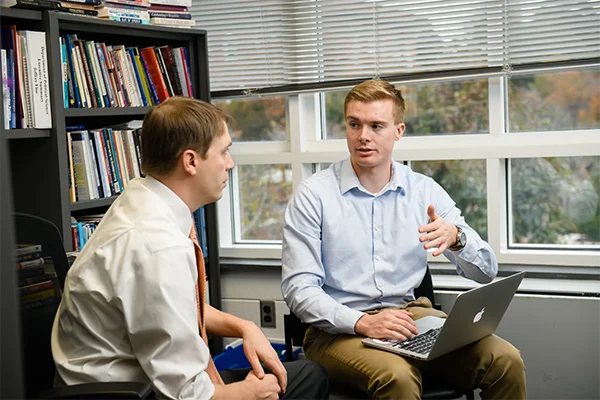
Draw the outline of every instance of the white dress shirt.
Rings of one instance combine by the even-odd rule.
[[[67,385],[92,382],[123,381],[149,382],[160,397],[176,399],[210,399],[214,393],[214,387],[206,371],[210,353],[199,333],[195,287],[197,279],[197,269],[193,243],[188,236],[193,223],[190,208],[173,192],[151,176],[133,180],[110,208],[68,272],[62,300],[54,322],[52,334],[52,352],[59,375]]]
[[[419,239],[418,228],[429,223],[427,207],[434,204],[435,212],[451,224],[461,227],[467,235],[467,246],[457,251],[445,250],[444,254],[457,268],[458,274],[479,282],[489,282],[496,276],[498,267],[496,258],[491,248],[465,221],[455,203],[440,185],[430,178],[414,172],[408,167],[394,161],[392,165],[392,175],[388,184],[377,194],[370,193],[360,184],[349,157],[312,176],[299,185],[288,205],[284,218],[282,262],[282,293],[290,309],[304,321],[333,334],[353,334],[356,321],[368,310],[398,306],[414,300],[414,288],[418,287],[425,274],[427,265],[427,253]]]

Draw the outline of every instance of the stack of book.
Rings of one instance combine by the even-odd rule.
[[[14,252],[19,279],[19,286],[18,291],[20,295],[22,311],[37,309],[51,305],[55,305],[59,302],[60,296],[60,288],[54,267],[51,259],[42,257],[42,246],[31,244],[18,244]]]
[[[76,34],[61,37],[61,54],[63,62],[63,91],[65,107],[85,108],[108,107],[153,106],[172,96],[193,97],[190,66],[186,47],[173,48],[164,46],[140,48],[121,45],[108,45],[87,40],[79,40]]]
[[[150,17],[148,11],[149,4],[148,0],[105,0],[102,7],[98,10],[99,12],[98,17],[104,19],[123,22],[127,22],[141,24],[150,24]]]
[[[25,8],[30,9],[44,10],[44,9],[73,14],[94,17],[98,16],[98,9],[101,5],[101,0],[13,0],[9,1],[3,1],[2,6],[7,7]]]
[[[46,40],[46,32],[28,31],[17,31],[16,26],[1,26],[1,49],[0,54],[2,70],[2,81],[4,116],[4,129],[22,129],[26,128],[47,129],[52,127]]]
[[[193,20],[187,8],[191,7],[192,1],[190,0],[150,0],[150,6],[148,10],[151,24],[156,25],[183,28],[190,28],[195,25],[195,20]]]

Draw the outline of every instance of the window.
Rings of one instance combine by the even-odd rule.
[[[488,93],[488,79],[478,79],[477,80],[455,81],[413,84],[409,85],[397,85],[397,89],[401,90],[406,103],[405,120],[406,127],[405,136],[417,136],[451,134],[480,133],[487,133],[489,128]],[[324,93],[325,133],[325,139],[334,139],[345,138],[344,101],[347,91],[336,91]]]
[[[287,124],[286,113],[287,97],[266,97],[264,98],[256,98],[232,100],[217,100],[212,103],[222,109],[228,114],[234,118],[234,122],[231,127],[231,133],[232,141],[236,142],[253,141],[283,141],[287,140]]]
[[[543,245],[548,248],[600,248],[600,157],[566,157],[513,159],[510,163],[512,218],[511,222],[512,232],[511,241],[514,247],[539,247]]]
[[[600,69],[591,69],[560,72],[544,72],[511,76],[508,80],[508,89],[510,132],[563,130],[568,129],[588,129],[600,127]]]
[[[285,208],[292,192],[291,168],[289,164],[272,164],[270,165],[241,165],[236,167],[237,171],[238,196],[239,206],[234,209],[235,214],[239,211],[239,222],[236,231],[237,242],[247,242],[252,241],[257,242],[282,241],[282,225]]]

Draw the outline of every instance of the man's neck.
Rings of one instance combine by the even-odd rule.
[[[174,193],[187,205],[191,212],[193,212],[205,204],[198,204],[198,199],[195,199],[194,193],[192,193],[190,186],[186,184],[183,180],[178,178],[174,174],[163,176],[151,176],[160,182],[168,188]]]
[[[391,176],[392,161],[390,160],[373,167],[362,167],[358,165],[352,160],[352,166],[361,184],[366,190],[372,194],[377,194],[389,183]]]

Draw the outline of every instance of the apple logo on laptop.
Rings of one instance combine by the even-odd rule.
[[[479,322],[482,318],[483,315],[485,311],[485,307],[474,316],[473,323],[475,323]]]

